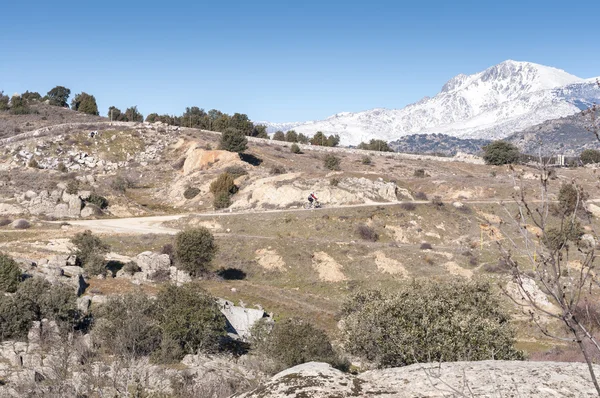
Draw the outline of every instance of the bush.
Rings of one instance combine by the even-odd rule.
[[[232,152],[242,153],[247,149],[247,145],[248,141],[244,133],[236,129],[232,128],[228,128],[222,133],[219,147],[220,149]]]
[[[493,142],[482,148],[484,152],[483,157],[484,161],[488,164],[495,165],[500,165],[517,163],[519,159],[520,154],[518,148],[512,144],[502,140],[498,140]]]
[[[426,200],[428,199],[427,195],[423,192],[419,191],[414,194],[414,198],[418,200]]]
[[[130,178],[126,176],[122,175],[118,175],[114,178],[113,178],[110,184],[111,188],[119,192],[124,193],[125,193],[127,189],[132,188],[135,186],[135,182]]]
[[[107,270],[106,266],[107,264],[103,256],[99,254],[94,254],[89,256],[86,262],[84,263],[83,268],[87,276],[91,277],[101,275],[105,276]]]
[[[338,186],[340,182],[340,179],[334,177],[330,179],[330,185],[333,186]]]
[[[327,169],[336,171],[341,170],[340,163],[341,165],[341,160],[340,158],[333,155],[329,154],[325,156],[324,161],[324,165]]]
[[[101,347],[114,355],[137,358],[149,355],[160,346],[160,332],[155,300],[151,299],[142,291],[121,296],[113,296],[94,313],[95,323],[92,331]]]
[[[0,252],[0,294],[5,293],[3,292],[14,293],[17,289],[18,285],[22,278],[20,269],[15,261],[9,256]]]
[[[214,238],[210,231],[204,227],[199,227],[180,232],[176,236],[174,249],[176,258],[183,269],[194,275],[197,275],[207,271],[209,266],[217,251],[217,246],[215,245]]]
[[[286,172],[285,168],[282,166],[276,165],[278,166],[273,166],[270,171],[270,174],[273,175],[285,174]]]
[[[564,215],[571,215],[576,211],[580,212],[584,211],[583,201],[587,200],[588,196],[581,187],[571,183],[563,183],[559,189],[558,200],[559,204],[558,204],[560,212]]]
[[[421,178],[425,178],[427,176],[424,169],[416,169],[414,172],[414,177]]]
[[[103,262],[103,255],[109,252],[110,247],[98,237],[93,235],[91,231],[87,230],[82,233],[79,233],[74,236],[71,241],[75,248],[72,254],[76,256],[78,266],[86,266],[89,262],[91,267],[98,267],[99,260],[98,257],[102,258]]]
[[[13,223],[13,228],[16,229],[28,229],[32,226],[31,225],[27,220],[21,219],[19,221],[18,219],[14,225]]]
[[[64,173],[68,172],[68,169],[64,163],[65,162],[59,162],[57,165],[57,170],[60,172]]]
[[[430,250],[432,249],[432,245],[429,243],[425,242],[421,244],[420,247],[421,250]]]
[[[0,227],[2,226],[6,226],[12,223],[12,221],[11,220],[6,218],[2,218],[1,220],[0,218]]]
[[[4,339],[25,339],[34,321],[40,321],[45,318],[56,321],[61,331],[72,331],[73,327],[80,321],[80,315],[76,305],[76,296],[71,286],[61,285],[53,285],[41,278],[35,277],[27,279],[20,283],[14,295],[10,296],[0,295],[0,341]]]
[[[210,192],[216,195],[217,194],[223,192],[231,195],[237,192],[237,187],[234,182],[234,176],[226,172],[220,174],[216,180],[211,183],[210,188]]]
[[[583,164],[587,164],[598,163],[600,162],[600,151],[592,149],[585,149],[580,155],[580,159]]]
[[[123,266],[122,270],[127,274],[132,276],[133,275],[136,273],[141,271],[141,268],[133,261],[129,261]]]
[[[401,204],[401,208],[408,211],[413,211],[416,209],[416,205],[414,203],[410,202],[405,202]]]
[[[91,193],[90,196],[84,201],[86,202],[94,205],[101,209],[105,209],[107,208],[109,204],[108,200],[104,197],[95,193]]]
[[[79,190],[79,181],[74,179],[71,179],[67,184],[67,186],[65,190],[66,193],[72,195],[77,194]]]
[[[312,361],[325,362],[337,367],[343,363],[335,353],[328,337],[324,331],[315,327],[310,323],[301,319],[294,318],[283,320],[275,323],[272,328],[257,345],[258,350],[274,360],[284,369],[304,363]]]
[[[179,287],[168,285],[158,293],[156,302],[162,341],[161,347],[154,358],[161,362],[172,360],[179,360],[186,354],[195,354],[201,352],[210,353],[218,350],[221,337],[225,335],[226,320],[219,310],[215,298],[194,284],[190,283]]]
[[[213,202],[213,207],[216,209],[222,209],[227,208],[232,204],[231,199],[229,194],[225,192],[220,192],[215,195]]]
[[[31,168],[40,168],[38,162],[34,159],[36,158],[31,158],[28,163],[28,167]]]
[[[444,204],[440,196],[435,196],[432,200],[431,198],[431,203],[437,207],[440,208],[444,206]]]
[[[371,165],[372,163],[371,157],[364,155],[361,160],[362,164],[367,165]]]
[[[357,233],[362,239],[374,242],[378,240],[379,236],[372,227],[370,227],[364,224],[360,224],[357,228],[356,231]]]
[[[193,187],[187,187],[183,194],[184,198],[189,200],[194,198],[200,193],[200,189]]]
[[[296,154],[300,154],[301,152],[301,150],[299,146],[295,143],[293,144],[292,144],[290,148],[290,152]]]
[[[234,179],[244,175],[248,174],[247,170],[244,167],[240,166],[230,166],[225,169],[225,172],[233,176],[235,178]]]
[[[344,346],[353,354],[377,363],[381,367],[394,367],[426,362],[474,361],[490,359],[503,360],[524,360],[524,354],[514,348],[515,332],[509,322],[509,315],[502,310],[500,301],[488,283],[454,280],[448,283],[414,281],[400,286],[394,293],[385,294],[379,291],[368,291],[355,294],[343,306],[342,313]]]

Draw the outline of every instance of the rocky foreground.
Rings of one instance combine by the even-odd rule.
[[[597,396],[585,363],[573,363],[510,361],[482,361],[480,362],[462,362],[435,364],[417,364],[401,368],[368,371],[359,375],[346,374],[324,363],[313,362],[302,364],[279,373],[268,382],[250,392],[234,396],[240,398],[256,398],[305,397],[318,398],[363,397],[393,398],[408,397],[589,397]],[[596,366],[596,372],[600,371],[600,366]]]

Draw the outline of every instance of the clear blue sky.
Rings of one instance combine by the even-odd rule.
[[[581,77],[600,76],[600,1],[569,2],[548,0],[494,1],[361,1],[225,1],[48,1],[6,2],[0,10],[3,32],[0,36],[0,89],[10,94],[27,90],[45,93],[56,85],[67,86],[74,94],[83,91],[95,95],[102,115],[111,104],[123,109],[135,104],[145,116],[151,112],[181,114],[187,105],[245,113],[253,120],[298,121],[323,118],[338,112],[364,110],[376,107],[400,108],[427,95],[435,95],[446,81],[458,73],[474,73],[507,59],[535,62],[560,68]]]

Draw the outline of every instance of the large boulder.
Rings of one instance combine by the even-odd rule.
[[[247,339],[251,336],[250,332],[253,326],[261,319],[268,316],[263,310],[235,306],[232,302],[225,300],[219,300],[218,303],[219,304],[221,313],[226,317],[228,330],[231,333],[235,334],[243,339]]]
[[[154,280],[158,273],[162,273],[166,274],[170,272],[171,263],[169,255],[147,251],[137,255],[134,261],[140,268],[144,280]]]
[[[185,161],[183,167],[183,174],[186,175],[199,170],[204,170],[210,168],[214,165],[220,168],[232,165],[238,163],[242,163],[237,153],[221,150],[206,150],[192,146],[187,152]]]

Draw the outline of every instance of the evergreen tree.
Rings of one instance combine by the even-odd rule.
[[[71,92],[71,90],[62,86],[56,86],[47,93],[47,96],[49,100],[50,105],[64,107],[68,107],[68,102],[67,102]]]
[[[84,92],[76,95],[71,103],[71,109],[92,115],[97,115],[99,114],[97,105],[95,97]]]
[[[275,132],[272,138],[273,140],[280,141],[286,141],[286,139],[285,135],[282,131],[278,131],[276,132]]]
[[[227,128],[221,135],[220,145],[220,149],[225,150],[232,152],[236,152],[240,153],[244,152],[247,148],[247,139],[245,135],[240,131],[233,128]]]

